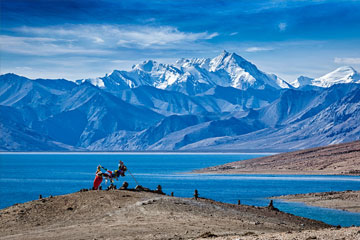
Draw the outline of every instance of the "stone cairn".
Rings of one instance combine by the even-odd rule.
[[[195,188],[194,195],[195,200],[198,200],[199,196],[198,190],[196,189]]]
[[[124,181],[122,185],[119,189],[122,190],[127,190],[128,186],[129,186],[128,182]]]
[[[273,200],[270,200],[270,202],[267,208],[274,211],[279,211],[279,209],[275,208],[273,204]]]
[[[155,192],[160,194],[164,194],[162,190],[162,189],[161,185],[158,185],[156,190],[155,191]]]
[[[112,184],[109,186],[108,187],[106,190],[116,190],[116,188],[117,190],[116,185]]]

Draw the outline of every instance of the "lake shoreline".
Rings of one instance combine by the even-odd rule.
[[[21,204],[17,204],[5,209],[0,210],[0,235],[9,239],[19,239],[26,236],[32,239],[40,239],[49,238],[53,239],[84,238],[112,238],[120,232],[127,239],[176,239],[176,235],[186,239],[193,239],[200,238],[210,231],[214,236],[235,235],[243,235],[250,231],[259,236],[262,232],[267,233],[308,230],[319,230],[333,227],[322,222],[300,217],[270,208],[230,204],[215,201],[203,198],[185,198],[173,197],[145,191],[125,190],[111,190],[109,191],[85,191],[69,194],[39,199]],[[108,228],[110,222],[112,227]]]
[[[262,157],[239,161],[211,167],[195,170],[192,172],[197,173],[203,173],[212,174],[216,173],[223,174],[262,174],[307,175],[335,175],[360,176],[360,140],[348,143],[336,144],[324,147],[320,147],[291,152],[283,153]]]
[[[332,192],[328,192],[312,193],[302,194],[286,195],[268,198],[271,199],[278,199],[283,200],[289,202],[298,202],[305,203],[306,205],[318,207],[336,209],[356,213],[360,213],[360,191],[348,190],[349,191]]]
[[[229,155],[250,155],[254,154],[259,155],[272,155],[280,153],[278,152],[271,152],[263,151],[265,152],[259,151],[260,152],[253,151],[245,152],[247,151],[235,152],[231,151],[227,152],[221,152],[223,151],[215,152],[167,152],[161,151],[157,152],[156,151],[152,152],[0,152],[0,156],[3,155],[14,155],[18,154],[39,155],[53,155],[51,154],[58,155],[224,155],[222,154]]]
[[[269,170],[259,171],[261,170],[255,171],[245,171],[234,169],[235,170],[228,169],[230,170],[216,170],[200,169],[198,170],[194,170],[190,172],[186,172],[186,174],[191,174],[212,175],[256,175],[260,176],[262,175],[266,175],[293,176],[301,175],[312,176],[360,176],[360,174],[356,173],[357,174],[345,173],[339,173],[331,171],[288,171],[290,170],[284,171]]]
[[[316,239],[312,236],[322,237],[329,239],[340,239],[344,237],[349,240],[356,240],[360,235],[360,227],[336,227],[328,225],[322,222],[289,214],[270,207],[258,207],[246,205],[238,205],[225,203],[203,198],[180,198],[144,191],[137,191],[131,190],[88,191],[87,190],[69,194],[39,199],[21,204],[17,204],[5,209],[0,210],[0,235],[7,239],[21,239],[25,238],[38,239],[80,239],[118,238],[121,231],[121,239],[148,239],[152,240],[163,239],[204,239],[225,240],[245,239],[249,240],[274,238],[288,240],[300,237],[299,239]]]
[[[176,174],[191,171],[202,167],[218,165],[243,159],[255,158],[255,155],[228,154],[220,155],[212,155],[208,154],[200,155],[168,155],[115,155],[110,154],[96,155],[57,155],[53,154],[41,155],[10,155],[0,155],[3,166],[8,170],[6,177],[0,178],[0,182],[8,194],[0,198],[1,206],[6,207],[21,202],[37,199],[40,194],[44,196],[56,196],[76,191],[81,188],[90,188],[94,180],[96,166],[100,164],[110,169],[115,169],[120,158],[124,162],[140,184],[144,184],[148,187],[153,188],[160,184],[167,193],[175,192],[175,196],[186,197],[192,197],[195,188],[199,190],[200,196],[216,200],[221,202],[236,203],[240,200],[242,204],[257,206],[266,206],[269,202],[268,197],[289,194],[335,190],[340,191],[348,189],[357,189],[360,179],[352,177],[304,176],[295,176],[291,177],[270,175],[266,176],[247,176],[231,176],[227,175],[217,176],[204,176],[200,174]],[[325,219],[321,218],[322,209],[315,209],[318,215],[314,218],[335,225],[350,226],[354,223],[360,225],[359,221],[354,221],[352,217],[340,212]],[[121,186],[122,181],[128,181],[130,187],[135,187],[135,181],[128,172],[125,177],[118,180],[115,185]],[[313,215],[308,212],[308,207],[304,206],[293,213],[312,219]],[[287,210],[289,205],[278,206],[278,208],[291,213],[291,209]],[[273,186],[284,186],[280,188],[273,188]],[[306,182],[306,189],[303,188]],[[338,221],[339,217],[343,220]],[[108,184],[102,187],[106,188]]]

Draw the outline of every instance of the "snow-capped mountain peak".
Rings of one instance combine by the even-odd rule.
[[[188,59],[182,58],[178,60],[177,59],[175,66],[179,68],[179,69],[183,68],[187,68],[195,66],[199,66],[199,67],[204,69],[209,70],[209,66],[211,59],[207,58],[194,58]]]
[[[275,75],[263,73],[250,63],[242,62],[233,55],[225,53],[220,63],[224,68],[211,72],[200,66],[207,61],[193,59],[183,60],[181,66],[159,64],[153,61],[147,61],[130,71],[114,71],[110,74],[100,78],[79,80],[77,84],[64,80],[29,79],[11,74],[0,75],[0,130],[2,142],[0,150],[33,151],[34,149],[57,150],[58,146],[47,144],[54,141],[75,148],[104,151],[135,150],[190,150],[271,149],[302,148],[360,139],[360,130],[358,122],[360,115],[360,84],[337,84],[330,88],[312,87],[279,91],[266,87],[270,84],[278,84],[278,88],[287,83]],[[341,67],[322,78],[332,83],[339,79],[345,83],[359,82],[359,75],[352,67]],[[241,70],[256,80],[246,91],[228,87],[238,75],[241,84],[245,77]],[[311,78],[299,77],[299,84],[312,84]],[[230,73],[240,73],[232,79]]]
[[[103,82],[102,78],[87,78],[89,79],[84,79],[76,80],[77,85],[78,84],[82,84],[87,82],[92,84],[92,85],[96,86],[100,88],[104,88],[105,87],[104,80]]]
[[[253,64],[235,53],[231,53],[224,51],[220,55],[211,60],[209,72],[219,72],[224,71],[228,74],[230,78],[230,82],[229,86],[240,89],[246,89],[250,87],[258,89],[263,89],[268,86],[278,89],[283,88],[290,88],[291,86],[286,82],[282,79],[273,74],[267,74],[261,71]]]
[[[174,65],[168,64],[163,64],[153,60],[148,60],[138,64],[134,65],[130,71],[125,71],[115,70],[110,74],[104,77],[91,79],[79,80],[78,83],[87,82],[114,93],[127,88],[135,88],[141,86],[150,86],[161,89],[173,90],[192,95],[203,93],[209,89],[217,86],[228,87],[232,87],[244,90],[249,88],[260,89],[264,89],[270,87],[277,89],[291,87],[284,80],[272,74],[267,74],[261,71],[253,64],[235,53],[230,53],[224,50],[220,55],[212,59],[204,58],[180,59]]]
[[[349,66],[342,66],[331,72],[321,77],[317,78],[313,80],[312,81],[311,85],[322,87],[330,87],[335,84],[348,83],[360,83],[360,74],[353,68]]]
[[[210,61],[210,67],[209,71],[213,72],[217,71],[221,69],[227,70],[232,67],[241,67],[241,65],[248,63],[247,61],[240,56],[235,53],[230,53],[224,50],[220,55],[214,58]]]
[[[292,81],[292,86],[296,88],[303,87],[301,86],[311,85],[312,83],[313,78],[310,78],[305,76],[302,76],[298,77],[293,83]]]
[[[140,70],[146,72],[152,72],[157,71],[159,70],[167,67],[167,65],[165,64],[158,63],[157,61],[151,60],[147,60],[139,64],[134,65],[132,68],[134,70]]]

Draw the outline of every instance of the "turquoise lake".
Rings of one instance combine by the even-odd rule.
[[[289,194],[331,191],[360,190],[360,177],[352,176],[312,176],[298,175],[294,176],[272,175],[211,175],[187,174],[192,170],[266,155],[263,154],[117,154],[7,154],[1,153],[0,158],[0,208],[4,208],[15,204],[37,199],[41,193],[44,197],[75,192],[83,188],[91,188],[94,178],[97,165],[100,164],[109,169],[116,169],[119,160],[123,161],[139,183],[143,186],[153,189],[159,184],[163,187],[163,191],[168,194],[174,192],[175,196],[184,197],[192,197],[195,189],[199,191],[200,196],[224,202],[236,204],[239,199],[242,204],[265,206],[269,203],[268,197]],[[274,205],[280,210],[301,216],[323,221],[333,225],[349,226],[353,225],[360,226],[360,214],[317,207],[310,207],[300,203],[288,203],[276,200]],[[132,177],[128,174],[115,183],[118,187],[126,180],[133,189],[136,184]],[[102,187],[106,187],[105,181]]]

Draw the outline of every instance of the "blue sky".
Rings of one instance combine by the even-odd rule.
[[[270,1],[196,0],[192,1],[178,0],[130,0],[1,0],[1,39],[1,74],[11,72],[33,78],[64,78],[72,80],[83,78],[103,76],[115,69],[129,69],[132,65],[147,59],[153,59],[166,63],[174,63],[178,58],[205,57],[215,57],[224,50],[237,53],[255,64],[263,71],[276,74],[290,82],[300,75],[318,77],[340,66],[349,65],[360,71],[360,1],[282,1],[276,0]]]

